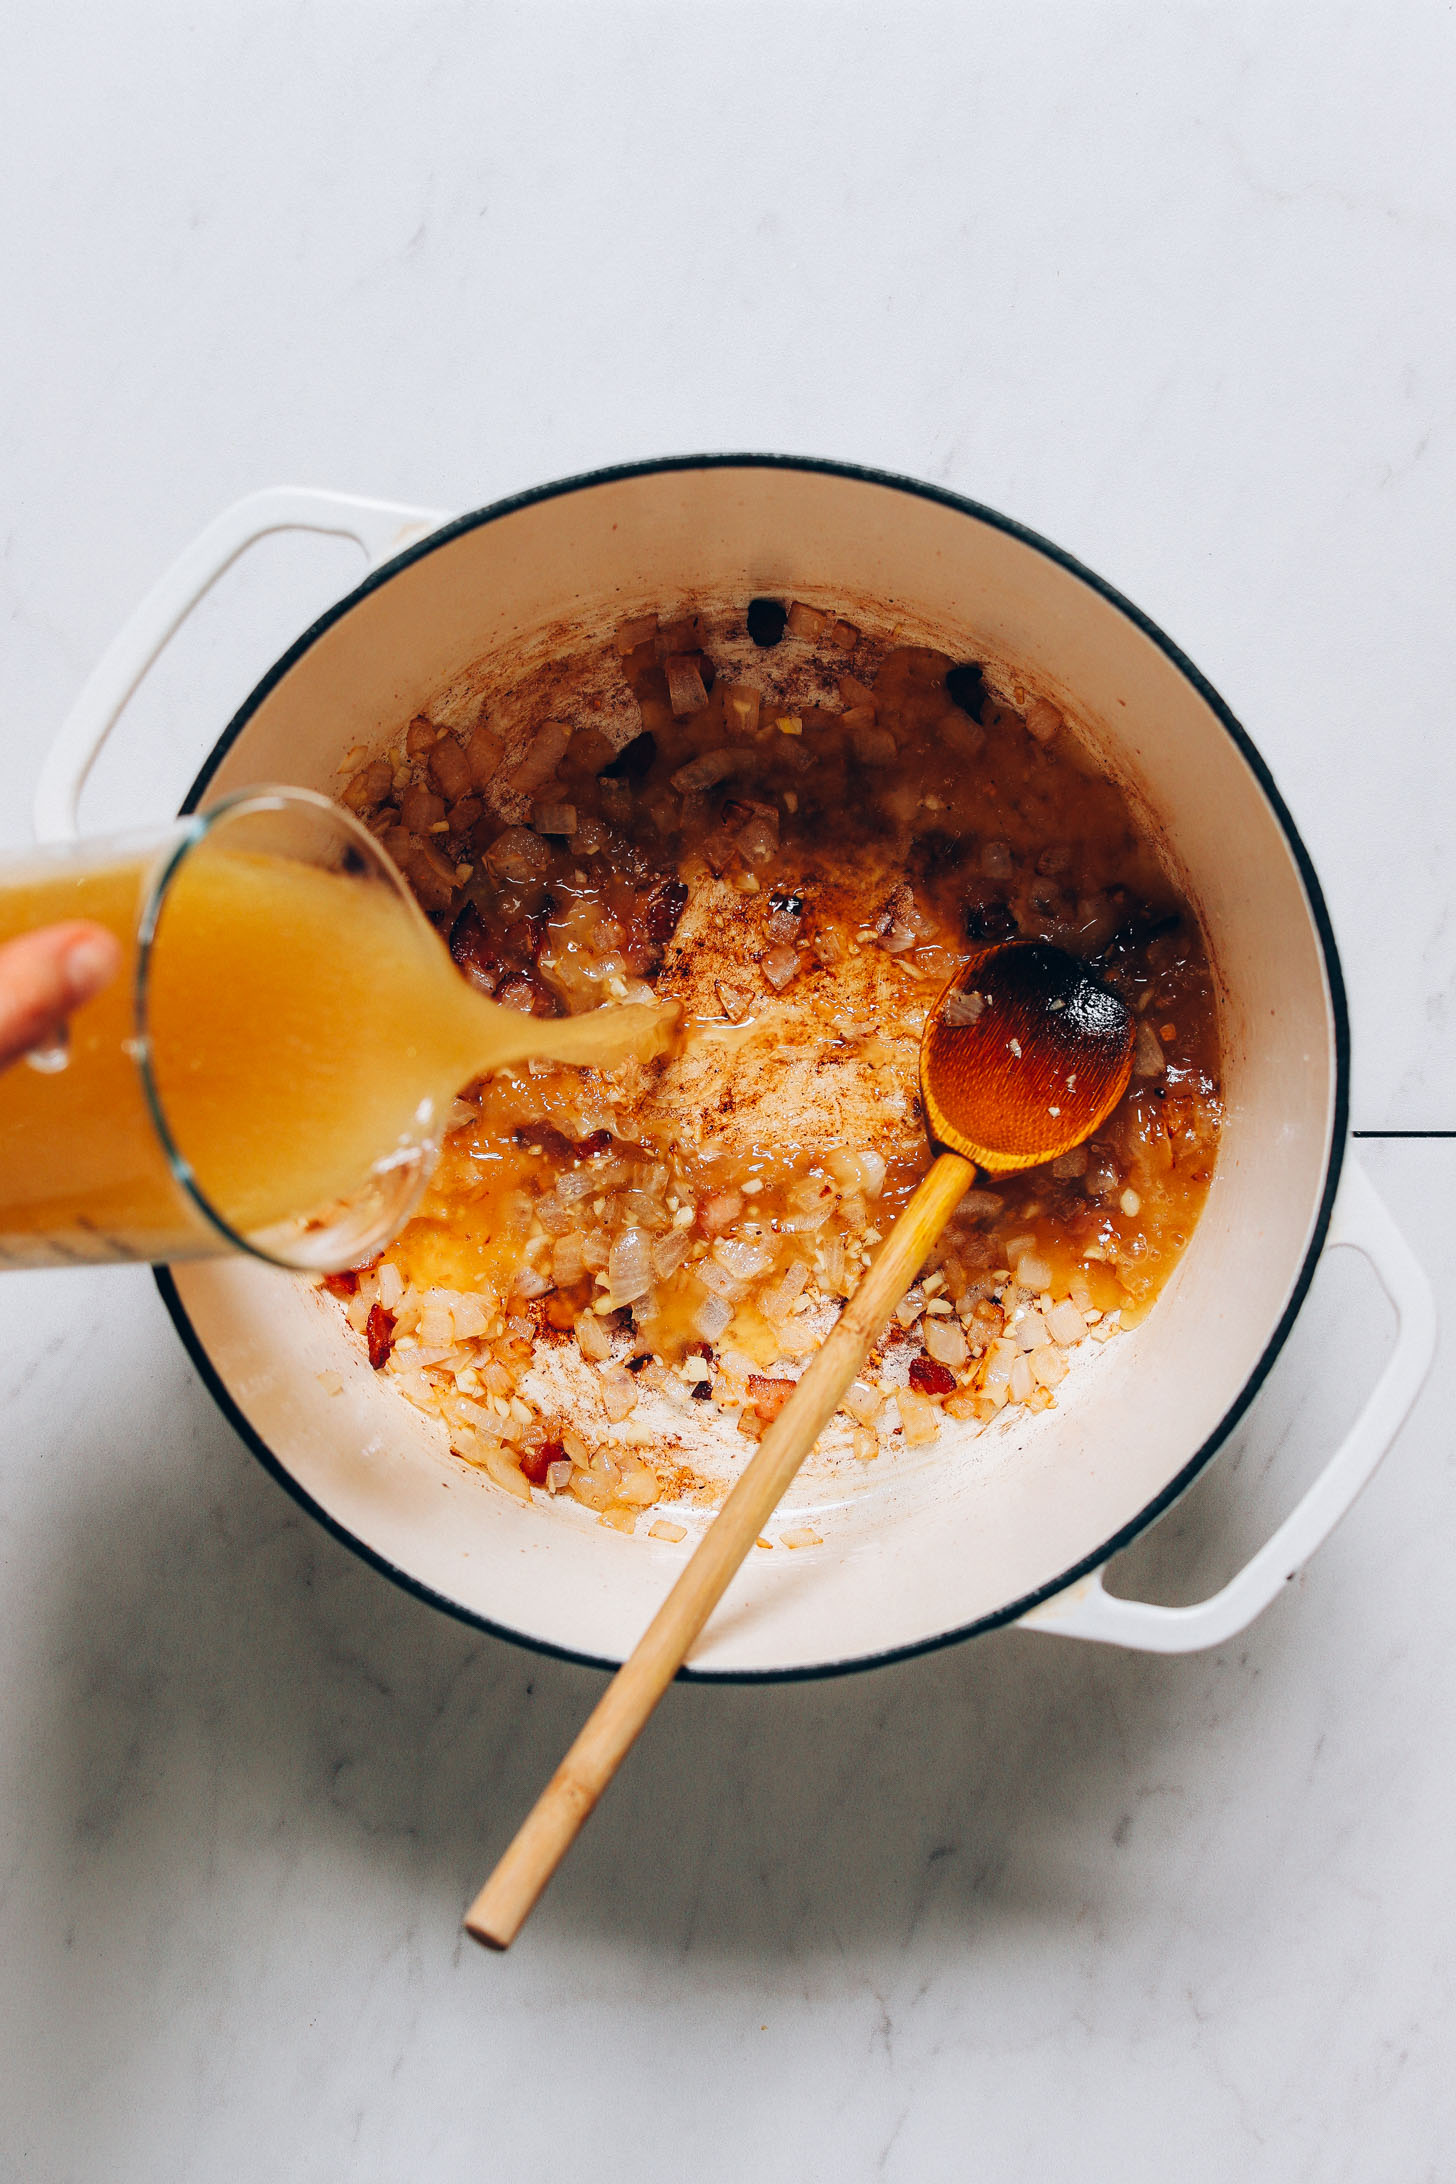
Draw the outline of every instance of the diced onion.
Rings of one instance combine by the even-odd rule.
[[[939,1408],[936,1404],[908,1389],[897,1389],[896,1402],[904,1432],[905,1441],[912,1446],[932,1441],[940,1431],[941,1420]]]
[[[506,882],[527,883],[540,879],[549,867],[552,854],[545,843],[529,829],[518,827],[504,829],[486,851],[486,862],[495,877]]]
[[[884,1407],[884,1399],[873,1385],[860,1379],[851,1384],[844,1397],[842,1407],[863,1426],[872,1425]]]
[[[870,767],[882,767],[892,765],[897,754],[897,747],[894,737],[888,730],[872,724],[856,725],[852,733],[852,746],[855,757],[863,765]]]
[[[1133,1064],[1134,1075],[1150,1077],[1164,1073],[1166,1066],[1165,1055],[1156,1030],[1145,1018],[1138,1021]]]
[[[658,616],[655,612],[626,620],[617,628],[615,639],[615,646],[619,656],[624,657],[652,638],[658,628]]]
[[[973,1188],[965,1194],[960,1203],[959,1211],[971,1219],[979,1221],[991,1221],[1001,1212],[1002,1200],[998,1194]]]
[[[1119,1177],[1117,1167],[1109,1155],[1101,1154],[1092,1160],[1083,1178],[1083,1189],[1088,1197],[1103,1198],[1111,1195],[1119,1186]]]
[[[745,1201],[741,1193],[732,1189],[712,1193],[703,1202],[697,1219],[706,1235],[718,1234],[730,1227],[742,1214]]]
[[[1019,1315],[1012,1330],[1023,1351],[1031,1351],[1049,1342],[1050,1337],[1040,1311],[1029,1309]]]
[[[1032,1372],[1037,1383],[1046,1388],[1056,1387],[1066,1376],[1069,1368],[1067,1358],[1062,1350],[1050,1344],[1035,1351],[1031,1359]]]
[[[599,1319],[587,1311],[578,1317],[575,1324],[575,1335],[582,1354],[589,1362],[600,1362],[611,1355],[611,1337]]]
[[[632,1374],[619,1364],[605,1367],[601,1375],[602,1396],[609,1420],[615,1424],[626,1418],[636,1406],[638,1395],[636,1382]]]
[[[779,844],[778,829],[763,814],[755,812],[738,831],[735,840],[739,854],[750,865],[768,863],[777,853]]]
[[[686,1227],[672,1227],[664,1234],[656,1237],[651,1248],[651,1260],[654,1273],[660,1282],[669,1279],[682,1265],[689,1255],[692,1243]]]
[[[614,1303],[618,1305],[635,1302],[646,1294],[651,1285],[651,1265],[648,1234],[643,1228],[633,1226],[623,1230],[612,1245],[609,1255],[607,1271]]]
[[[946,1025],[957,1028],[964,1027],[976,1023],[985,1008],[985,997],[978,991],[957,989],[948,996],[942,1011],[942,1020]]]
[[[809,1281],[809,1268],[802,1260],[794,1259],[778,1283],[764,1290],[759,1299],[759,1307],[772,1321],[785,1318]]]
[[[932,1359],[954,1370],[962,1369],[968,1361],[968,1346],[965,1336],[953,1320],[939,1317],[926,1317],[923,1336],[926,1351]]]
[[[549,779],[565,754],[571,739],[571,730],[563,723],[548,720],[539,728],[523,756],[511,771],[508,786],[516,793],[531,794]]]
[[[657,1500],[660,1489],[658,1477],[649,1464],[630,1456],[623,1459],[621,1483],[617,1491],[622,1502],[639,1507],[647,1507]]]
[[[756,765],[755,753],[742,749],[723,746],[707,751],[678,769],[671,777],[672,786],[684,795],[708,789],[727,779],[754,770]]]
[[[1077,1306],[1066,1299],[1052,1307],[1045,1315],[1047,1325],[1054,1342],[1069,1347],[1080,1341],[1087,1331],[1087,1324]]]
[[[989,1395],[999,1390],[1003,1396],[1009,1384],[1013,1367],[1021,1356],[1018,1347],[1011,1339],[996,1339],[990,1344],[983,1381]]]
[[[624,1222],[658,1233],[669,1226],[668,1216],[660,1202],[645,1190],[633,1188],[623,1193],[620,1203],[621,1216]]]
[[[516,1498],[530,1504],[531,1490],[529,1483],[503,1447],[489,1441],[481,1443],[480,1463],[494,1482]]]
[[[761,695],[757,688],[745,683],[734,683],[725,688],[723,696],[723,709],[725,724],[732,731],[752,735],[757,729],[760,715]]]
[[[796,951],[785,942],[768,950],[760,960],[760,967],[766,980],[775,991],[783,991],[799,973],[800,963]]]
[[[1032,701],[1025,715],[1026,727],[1036,741],[1044,745],[1052,741],[1063,726],[1063,717],[1057,708],[1044,699],[1039,698]]]
[[[737,1280],[747,1281],[771,1267],[773,1256],[772,1251],[745,1239],[724,1237],[720,1239],[713,1248],[712,1258]]]
[[[484,1299],[475,1295],[457,1294],[452,1297],[451,1314],[454,1325],[454,1340],[458,1342],[478,1338],[486,1334],[491,1316]]]
[[[670,703],[674,716],[683,717],[702,710],[708,702],[708,696],[697,661],[689,656],[669,656],[664,663]]]
[[[733,1316],[730,1304],[721,1297],[710,1295],[699,1308],[692,1322],[696,1333],[705,1340],[716,1341],[729,1324]]]

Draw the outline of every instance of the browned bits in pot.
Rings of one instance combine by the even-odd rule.
[[[370,1365],[376,1371],[381,1371],[387,1363],[391,1352],[395,1320],[377,1301],[370,1309],[366,1325],[367,1348]]]

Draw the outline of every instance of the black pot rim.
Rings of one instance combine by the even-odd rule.
[[[744,453],[669,456],[612,466],[542,485],[455,518],[385,563],[315,621],[276,662],[237,711],[203,764],[180,808],[183,815],[194,812],[224,757],[266,697],[309,649],[354,607],[401,572],[468,532],[546,501],[623,480],[686,470],[776,469],[837,477],[933,501],[1017,539],[1083,582],[1154,643],[1207,704],[1258,781],[1297,867],[1321,946],[1333,1017],[1336,1072],[1334,1125],[1318,1215],[1292,1293],[1255,1367],[1219,1424],[1167,1486],[1127,1524],[1060,1576],[989,1615],[904,1646],[808,1666],[735,1670],[683,1667],[680,1678],[703,1683],[795,1682],[856,1673],[930,1653],[1012,1623],[1103,1565],[1157,1519],[1192,1483],[1243,1417],[1271,1370],[1305,1300],[1325,1243],[1345,1154],[1349,1114],[1350,1026],[1343,977],[1330,917],[1312,860],[1271,772],[1250,736],[1206,678],[1162,630],[1109,583],[1043,536],[977,501],[934,485],[875,469],[818,458]],[[610,1671],[619,1662],[555,1644],[480,1616],[399,1568],[339,1523],[305,1490],[241,1412],[196,1332],[168,1267],[154,1269],[158,1290],[184,1345],[215,1402],[254,1455],[294,1500],[339,1541],[404,1590],[473,1627],[539,1654]]]

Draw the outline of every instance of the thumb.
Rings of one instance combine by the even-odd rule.
[[[92,998],[115,977],[121,966],[121,950],[114,936],[103,927],[77,920],[41,929],[0,946],[0,1067],[57,1035],[71,1011]]]

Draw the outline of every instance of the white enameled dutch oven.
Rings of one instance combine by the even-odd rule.
[[[42,839],[74,832],[80,785],[127,697],[189,609],[251,540],[290,527],[351,535],[366,548],[374,573],[304,634],[252,693],[205,763],[184,809],[260,780],[334,790],[342,753],[394,730],[482,658],[600,641],[627,615],[685,600],[740,606],[753,594],[790,594],[1010,667],[1073,714],[1151,822],[1203,919],[1219,983],[1227,1119],[1208,1205],[1182,1262],[1147,1321],[1072,1375],[1055,1410],[976,1436],[951,1422],[933,1449],[864,1468],[854,1488],[799,1486],[822,1545],[753,1555],[708,1626],[690,1673],[734,1677],[799,1675],[865,1666],[1007,1623],[1167,1652],[1220,1643],[1250,1620],[1300,1568],[1370,1476],[1414,1398],[1434,1347],[1430,1289],[1365,1178],[1345,1157],[1349,1041],[1339,966],[1322,895],[1293,823],[1251,741],[1191,665],[1136,609],[1061,552],[992,512],[935,489],[842,466],[746,456],[656,461],[566,482],[460,517],[299,490],[260,493],[221,516],[155,588],[86,686],[45,768],[36,811]],[[467,1620],[545,1649],[604,1664],[620,1661],[649,1619],[688,1550],[600,1527],[585,1511],[514,1501],[451,1457],[437,1429],[369,1371],[329,1302],[298,1279],[240,1259],[188,1265],[157,1276],[180,1333],[218,1403],[274,1475],[333,1532],[391,1576]],[[1121,1600],[1102,1589],[1101,1566],[1189,1484],[1248,1406],[1288,1333],[1322,1251],[1339,1243],[1366,1253],[1397,1310],[1400,1332],[1376,1390],[1296,1509],[1229,1586],[1201,1605],[1174,1609]],[[318,1375],[341,1373],[344,1394],[328,1395]]]

